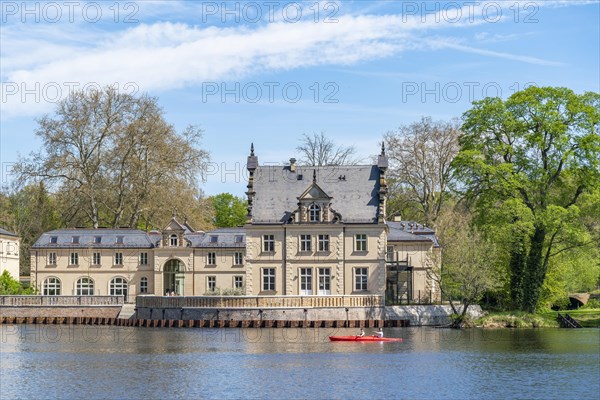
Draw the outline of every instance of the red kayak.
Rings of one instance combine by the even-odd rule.
[[[404,340],[401,338],[381,338],[374,336],[329,336],[329,341],[337,341],[370,342],[401,342]]]

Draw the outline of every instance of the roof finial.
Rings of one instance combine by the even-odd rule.
[[[254,153],[254,147],[253,143],[251,143],[250,156],[254,157],[252,156],[256,155]]]
[[[313,182],[316,183],[316,178],[317,174],[316,171],[316,167],[313,171]]]
[[[383,140],[381,143],[381,155],[384,156],[385,156],[385,143]]]
[[[172,211],[172,218],[176,218],[177,214],[177,209],[175,206]]]

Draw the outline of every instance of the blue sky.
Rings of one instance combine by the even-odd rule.
[[[577,92],[600,91],[600,3],[596,1],[431,1],[324,1],[184,2],[174,1],[114,2],[2,2],[0,45],[1,82],[0,157],[3,184],[10,180],[10,164],[41,146],[35,135],[36,118],[53,111],[57,101],[71,89],[111,84],[127,93],[146,93],[158,97],[166,118],[180,131],[190,124],[204,128],[203,147],[210,151],[212,160],[203,190],[209,195],[226,191],[242,196],[245,189],[244,163],[252,141],[261,163],[281,163],[296,155],[295,150],[302,133],[323,132],[340,144],[357,146],[359,156],[367,161],[379,151],[379,143],[384,133],[428,115],[438,120],[459,117],[475,101],[491,95],[505,98],[526,85],[565,86]]]

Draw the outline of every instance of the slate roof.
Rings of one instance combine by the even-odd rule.
[[[149,233],[135,229],[63,229],[51,231],[42,234],[31,248],[138,248],[155,248],[162,238],[162,234],[153,232]],[[191,242],[191,246],[197,248],[210,247],[245,247],[245,228],[221,228],[206,232],[187,233],[184,237]],[[123,244],[116,243],[117,236],[123,236]],[[211,236],[217,236],[217,242],[211,242]],[[236,242],[236,236],[242,236],[241,242]],[[73,243],[73,237],[78,237],[78,243]],[[96,243],[96,237],[100,237],[100,243]],[[56,238],[54,244],[52,238]]]
[[[220,228],[204,233],[191,234],[184,236],[192,242],[192,247],[212,248],[223,247],[234,247],[245,248],[245,229],[241,227],[239,228]],[[240,241],[236,241],[236,237],[240,237]],[[213,238],[214,237],[216,237],[216,243]]]
[[[42,234],[31,248],[51,248],[53,247],[62,248],[66,247],[71,248],[150,248],[154,247],[153,243],[146,232],[135,229],[89,229],[76,228],[72,229],[62,229],[50,231]],[[122,243],[117,243],[117,237],[123,237]],[[78,243],[73,243],[73,237],[78,237]],[[96,237],[100,237],[100,243],[96,243]],[[56,243],[53,243],[53,238],[55,238]]]
[[[434,246],[439,248],[439,244],[435,235],[435,231],[416,222],[410,221],[402,221],[398,222],[394,221],[387,221],[386,223],[389,229],[388,236],[388,241],[413,242],[433,242]]]
[[[313,170],[317,170],[316,183],[325,193],[333,198],[331,208],[342,215],[342,222],[349,223],[376,223],[379,203],[379,168],[374,165],[362,166],[328,166],[316,167],[296,166],[296,172],[291,172],[289,166],[259,166],[255,172],[254,187],[255,195],[253,201],[252,216],[254,224],[267,223],[282,223],[287,220],[286,216],[298,208],[298,199],[313,182]]]
[[[18,237],[18,235],[14,233],[8,231],[2,228],[0,228],[0,234],[3,235],[7,236]]]

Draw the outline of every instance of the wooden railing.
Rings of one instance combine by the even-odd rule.
[[[32,295],[30,296],[0,296],[0,306],[103,306],[112,305],[116,306],[123,305],[124,301],[124,296],[46,296]]]
[[[221,296],[196,296],[192,297],[164,296],[138,296],[136,300],[136,307],[141,308],[181,308],[185,307],[194,308],[305,308],[328,307],[376,307],[384,305],[382,296],[370,295],[344,295],[342,296]]]

